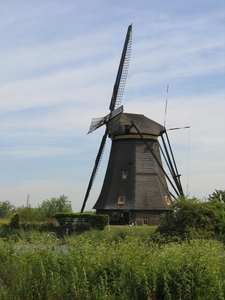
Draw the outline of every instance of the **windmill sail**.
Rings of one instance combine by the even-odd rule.
[[[105,133],[102,138],[102,139],[97,156],[95,162],[94,166],[89,183],[85,196],[81,210],[82,213],[84,209],[91,189],[93,184],[93,182],[95,178],[99,165],[103,152],[104,149],[107,136],[108,132],[106,127]]]
[[[123,49],[122,54],[116,79],[114,86],[113,92],[109,108],[110,108],[111,113],[102,118],[97,119],[92,121],[91,126],[88,133],[89,133],[100,127],[105,124],[107,125],[107,122],[123,111],[123,107],[118,107],[119,106],[121,102],[125,85],[129,64],[130,54],[131,50],[132,32],[132,24],[128,28]],[[81,210],[82,213],[85,208],[86,203],[96,175],[105,145],[108,133],[108,129],[106,125],[105,135],[104,133],[99,149],[91,176],[85,196]],[[115,111],[115,107],[117,107]]]
[[[113,92],[109,108],[111,112],[112,111],[121,104],[122,99],[125,86],[129,65],[131,52],[132,40],[132,23],[128,28],[126,37],[120,62],[118,71],[116,79],[113,90]]]
[[[110,119],[114,118],[114,117],[123,112],[123,106],[121,106],[119,107],[111,112],[111,113],[104,117],[97,118],[93,118],[91,122],[90,128],[88,132],[88,134],[92,132],[98,128],[104,125],[106,125],[109,120]]]
[[[93,132],[93,131],[106,124],[106,118],[107,116],[103,117],[97,118],[92,118],[91,124],[89,129],[88,134]]]

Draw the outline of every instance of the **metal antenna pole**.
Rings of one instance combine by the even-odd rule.
[[[164,129],[166,126],[166,119],[167,109],[168,95],[169,89],[169,85],[167,85],[166,100],[165,108],[164,123]]]
[[[188,160],[187,175],[187,189],[186,193],[188,197],[189,191],[189,172],[190,158],[190,126],[189,128],[188,143]]]

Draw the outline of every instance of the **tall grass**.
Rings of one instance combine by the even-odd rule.
[[[153,242],[149,234],[137,232],[128,233],[118,232],[93,232],[83,234],[65,238],[62,245],[54,234],[31,234],[30,239],[22,239],[15,243],[13,239],[6,241],[0,240],[0,299],[21,299],[25,300],[38,299],[46,300],[51,299],[75,299],[82,300],[91,299],[95,300],[108,299],[136,300],[165,299],[225,299],[225,290],[224,249],[221,243],[210,240],[193,240],[186,243],[171,243],[160,246]]]

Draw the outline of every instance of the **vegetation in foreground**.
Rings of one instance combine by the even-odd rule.
[[[0,299],[46,299],[76,299],[80,300],[93,299],[151,300],[178,299],[192,300],[225,299],[225,271],[224,267],[225,259],[224,245],[225,225],[225,193],[216,192],[206,201],[201,201],[197,199],[177,199],[173,204],[173,211],[161,218],[161,224],[158,228],[144,227],[108,227],[103,231],[91,231],[78,235],[66,236],[59,240],[54,232],[39,232],[33,226],[31,230],[21,230],[22,225],[19,212],[13,214],[5,236],[0,233]],[[7,226],[3,224],[1,229],[3,234]]]
[[[213,240],[191,240],[187,242],[160,244],[154,243],[154,238],[145,232],[135,231],[131,233],[102,231],[94,231],[65,238],[62,245],[53,233],[31,233],[29,240],[21,239],[16,242],[12,239],[7,241],[0,240],[0,299],[22,299],[26,300],[37,299],[78,299],[82,300],[89,299],[99,300],[104,299],[183,299],[225,299],[225,274],[224,265],[225,261],[223,244]]]

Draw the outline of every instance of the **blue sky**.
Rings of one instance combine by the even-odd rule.
[[[166,122],[166,128],[188,126],[192,128],[170,131],[169,135],[185,193],[201,198],[206,197],[216,189],[225,189],[225,4],[224,0],[158,1],[106,1],[77,1],[21,1],[0,1],[0,183],[0,202],[9,199],[15,206],[26,205],[28,193],[31,205],[35,207],[44,200],[64,194],[71,200],[74,211],[80,210],[104,128],[87,135],[92,117],[104,116],[109,112],[108,108],[124,41],[128,25],[133,23],[133,38],[131,58],[123,102],[125,112],[141,113],[163,125],[166,96],[166,88],[169,84],[168,103]],[[86,209],[91,209],[99,194],[105,173],[111,140],[108,140],[103,159],[87,204]]]

